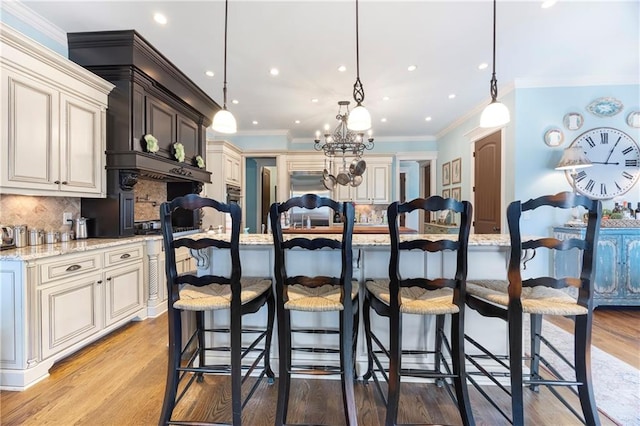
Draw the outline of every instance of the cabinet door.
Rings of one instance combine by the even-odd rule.
[[[373,203],[382,204],[390,202],[390,164],[372,164],[368,169],[369,176],[368,183],[369,196]]]
[[[624,260],[624,299],[627,305],[630,304],[637,305],[640,298],[640,236],[625,236],[622,237],[622,256]]]
[[[102,135],[102,120],[103,114],[100,107],[77,98],[61,93],[60,100],[61,127],[60,132],[60,155],[61,163],[60,170],[61,190],[89,194],[97,194],[106,193],[102,182],[106,179],[105,162],[105,147]]]
[[[2,87],[0,125],[1,132],[0,163],[0,185],[6,193],[22,193],[17,189],[32,189],[54,191],[58,189],[59,173],[59,96],[57,91],[51,87],[15,72],[1,69],[1,83]]]
[[[337,183],[334,189],[335,199],[338,201],[351,201],[352,199],[352,195],[355,191],[355,188],[350,187],[349,185],[345,186],[338,184]]]
[[[599,305],[599,300],[610,301],[620,296],[622,282],[621,281],[621,263],[618,237],[611,237],[600,235],[597,250],[597,256],[595,260],[596,268],[594,287],[594,295],[595,305]],[[602,303],[606,305],[612,303]]]
[[[185,153],[185,162],[188,164],[194,164],[193,159],[200,151],[198,137],[198,126],[196,122],[179,114],[177,116],[177,134],[176,141],[180,142],[184,145]]]
[[[129,315],[133,314],[143,307],[143,265],[142,260],[129,265],[105,270],[105,304],[106,326],[113,324]]]
[[[176,112],[170,106],[159,100],[147,95],[146,100],[146,120],[145,133],[153,135],[158,141],[159,151],[165,156],[173,159],[172,147],[171,145],[175,142],[176,132],[175,126],[176,122]]]
[[[78,342],[99,331],[103,328],[101,311],[99,302],[101,298],[100,294],[101,273],[92,273],[73,280],[60,281],[58,285],[54,284],[40,291],[40,302],[42,310],[42,357],[46,358]]]

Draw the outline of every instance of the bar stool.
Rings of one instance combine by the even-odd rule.
[[[387,214],[389,226],[391,254],[388,279],[367,279],[363,315],[368,353],[368,370],[363,379],[372,378],[381,397],[386,404],[386,426],[396,425],[400,393],[401,376],[407,376],[436,379],[436,383],[446,386],[449,394],[457,405],[463,424],[473,425],[474,421],[468,395],[465,377],[464,346],[464,315],[465,285],[467,270],[467,252],[472,212],[472,206],[469,202],[435,196],[424,199],[420,198],[404,203],[394,202],[388,207]],[[446,210],[460,214],[460,225],[457,238],[428,239],[424,236],[400,241],[398,221],[399,214],[408,213],[421,209],[427,214]],[[424,276],[403,278],[399,259],[411,250],[419,250],[432,254],[456,251],[456,268],[451,277],[444,277],[445,271],[439,271],[432,274],[441,276],[428,278]],[[402,350],[402,321],[404,315],[435,316],[434,350]],[[389,347],[386,348],[371,324],[371,308],[380,316],[389,318],[388,328],[379,331],[389,332]],[[402,368],[402,357],[408,355],[433,356],[433,368]],[[451,343],[447,338],[445,331],[445,315],[451,315]],[[378,371],[388,383],[387,399],[377,378]],[[386,369],[378,357],[386,353],[390,366]],[[450,389],[449,379],[454,381],[455,397]],[[373,351],[373,341],[379,349]],[[451,366],[445,354],[451,358]],[[417,340],[421,336],[412,336]]]
[[[467,305],[484,316],[499,318],[507,322],[509,347],[508,354],[494,354],[471,337],[466,335],[467,340],[481,350],[483,354],[466,356],[479,371],[469,372],[469,382],[480,391],[507,420],[516,425],[525,423],[523,385],[527,385],[536,392],[541,385],[548,387],[555,396],[581,420],[588,425],[599,424],[591,379],[590,362],[591,333],[593,309],[593,281],[595,274],[595,256],[601,216],[601,203],[570,192],[564,192],[554,195],[544,196],[524,202],[514,201],[508,206],[507,215],[511,244],[510,258],[508,268],[508,281],[498,280],[469,281],[467,285]],[[574,357],[573,364],[563,356],[562,361],[575,369],[575,380],[562,377],[557,368],[541,355],[541,342],[553,351],[557,351],[549,341],[542,336],[542,319],[544,315],[557,315],[571,317],[574,321]],[[588,215],[587,227],[581,238],[571,238],[563,241],[553,237],[524,237],[521,233],[521,220],[526,213],[529,224],[539,218],[545,220],[552,216],[554,209],[571,209],[576,207],[586,208]],[[577,274],[570,277],[550,276],[546,267],[540,274],[533,271],[522,272],[527,267],[520,262],[526,250],[542,251],[550,259],[557,259],[564,253],[570,255],[578,266]],[[510,394],[512,414],[511,418],[473,379],[474,375],[484,375],[504,391]],[[568,403],[552,386],[567,386],[579,397],[583,419]],[[531,357],[523,358],[523,317],[526,313],[530,315]],[[510,378],[510,391],[497,379],[507,374]],[[493,360],[499,368],[487,368],[482,365],[482,360]],[[523,363],[526,359],[530,361],[530,374],[523,375]],[[540,372],[541,363],[549,371],[551,378],[544,378]]]
[[[357,421],[354,391],[354,363],[358,322],[358,282],[352,280],[352,238],[354,218],[354,206],[350,203],[341,203],[311,193],[280,203],[273,203],[270,209],[270,217],[275,252],[274,267],[278,324],[279,354],[279,379],[278,398],[275,423],[280,426],[287,422],[291,374],[341,374],[345,425],[356,425]],[[284,239],[281,224],[281,216],[293,208],[315,209],[328,208],[344,217],[344,226],[341,240],[325,238],[308,238],[302,235],[294,235],[290,238]],[[292,254],[297,255],[301,250],[318,251],[324,249],[341,250],[340,277],[305,275],[290,276],[287,271],[287,260]],[[334,312],[338,314],[337,328],[292,326],[291,311],[304,312]],[[292,351],[316,354],[339,354],[339,365],[319,365],[310,361],[306,365],[292,363]],[[339,344],[329,347],[321,347],[317,344],[292,346],[292,333],[305,336],[339,335]],[[319,270],[328,270],[329,266],[323,265]],[[308,260],[311,265],[311,255]]]
[[[205,374],[223,373],[231,376],[232,425],[241,425],[242,409],[265,375],[273,382],[274,374],[270,366],[269,354],[275,314],[275,303],[270,278],[254,277],[242,277],[239,249],[241,210],[237,204],[224,204],[214,200],[192,194],[162,203],[160,209],[165,255],[168,296],[168,316],[169,348],[167,381],[163,406],[159,424],[193,424],[189,421],[172,419],[173,410],[195,380],[203,383]],[[174,240],[171,217],[179,209],[192,211],[199,209],[212,209],[231,215],[231,235],[213,235],[203,238],[186,236]],[[214,256],[210,261],[219,260],[224,268],[230,269],[230,276],[211,275],[197,276],[195,271],[177,274],[175,250],[181,247],[192,249],[219,249],[228,251],[229,256]],[[206,328],[204,312],[228,309],[230,318],[228,327]],[[267,304],[267,323],[265,328],[249,328],[242,325],[244,315],[254,313]],[[188,311],[195,311],[196,329],[184,346],[182,340],[182,314]],[[262,361],[262,367],[246,398],[242,401],[242,384]],[[207,365],[206,352],[221,353],[230,360],[222,365]],[[213,333],[223,333],[229,336],[230,346],[205,346],[213,342]],[[252,342],[243,342],[243,335],[255,336]],[[243,360],[251,353],[252,357],[243,364]],[[197,348],[191,353],[190,349],[194,344]],[[205,340],[205,333],[210,340]]]

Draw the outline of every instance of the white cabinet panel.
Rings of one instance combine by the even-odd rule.
[[[101,280],[101,274],[96,273],[59,285],[49,287],[40,291],[40,301],[42,308],[42,357],[46,358],[80,341],[97,332],[102,328],[102,324],[99,303],[100,299],[99,292],[99,284]]]
[[[137,312],[143,305],[143,289],[141,284],[143,281],[143,267],[142,262],[137,262],[132,265],[118,268],[113,268],[105,271],[105,304],[106,326],[110,325],[121,319],[129,314]]]

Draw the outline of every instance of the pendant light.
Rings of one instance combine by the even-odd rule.
[[[496,74],[495,70],[496,66],[496,0],[493,0],[493,68],[490,86],[491,102],[483,111],[480,118],[480,127],[485,128],[497,127],[505,124],[510,121],[510,114],[508,108],[502,103],[497,101],[498,92]]]
[[[359,30],[358,23],[359,19],[358,12],[358,0],[356,0],[356,63],[357,77],[354,86],[353,97],[356,102],[356,106],[349,114],[347,125],[348,129],[359,132],[365,131],[371,128],[371,116],[367,109],[362,104],[365,96],[364,89],[359,76]]]
[[[236,121],[232,113],[227,110],[227,32],[228,10],[228,0],[225,0],[225,6],[224,51],[224,72],[223,95],[223,108],[214,115],[212,126],[213,130],[221,133],[230,134],[236,133],[237,129]]]

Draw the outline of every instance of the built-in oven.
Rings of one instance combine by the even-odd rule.
[[[228,204],[233,203],[237,204],[241,204],[241,188],[236,186],[231,185],[227,185],[226,190],[227,188],[227,199],[226,201]]]

